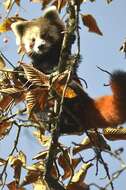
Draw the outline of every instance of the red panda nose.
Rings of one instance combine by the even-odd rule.
[[[42,50],[45,45],[46,44],[42,44],[37,47],[39,48],[37,49]]]
[[[46,41],[43,39],[42,38],[39,45],[38,43],[38,49],[41,50],[45,47]]]
[[[34,47],[34,43],[32,43],[34,42],[30,43],[29,47],[32,49]]]
[[[35,42],[35,38],[32,38],[32,40],[29,46],[31,49],[34,47]]]

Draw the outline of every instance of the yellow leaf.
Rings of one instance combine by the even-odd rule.
[[[8,160],[9,158],[9,164],[13,166],[14,165],[15,165],[17,160],[20,160],[23,166],[27,165],[26,164],[26,156],[25,155],[21,150],[17,155],[13,156],[9,156]]]
[[[81,168],[76,172],[72,178],[70,185],[69,183],[68,186],[65,188],[68,190],[89,190],[89,186],[88,185],[84,183],[84,180],[87,174],[88,169],[92,166],[92,163],[86,163],[88,164],[83,164]]]
[[[51,142],[51,137],[47,136],[44,135],[39,132],[41,131],[35,131],[33,134],[42,145],[43,146],[49,147]]]
[[[94,131],[93,131],[89,133],[89,136],[84,137],[84,138],[80,144],[79,145],[74,147],[73,150],[73,154],[75,154],[83,150],[87,149],[92,148],[92,146],[100,148],[101,150],[105,150],[106,149],[110,150],[110,147],[107,143],[103,137],[103,136],[98,133],[97,133]]]
[[[65,91],[64,96],[66,98],[73,98],[77,96],[77,95],[73,89],[69,87],[66,88],[66,90],[65,87],[65,85],[62,85],[57,83],[56,85],[55,83],[55,89],[58,95],[62,96],[64,91],[64,90],[65,88]]]
[[[11,30],[11,26],[12,22],[11,19],[7,18],[9,19],[4,20],[3,23],[0,24],[0,33],[3,33],[8,31]]]
[[[4,7],[7,11],[8,10],[11,8],[13,1],[11,0],[5,0],[7,1],[3,2]]]
[[[65,98],[73,98],[77,96],[77,95],[74,89],[73,90],[71,86],[69,86],[69,81],[66,87],[66,85],[68,72],[63,72],[65,73],[62,73],[59,75],[58,76],[56,79],[54,77],[54,81],[53,86],[56,92],[59,96],[63,96],[63,94]]]
[[[92,15],[88,14],[82,15],[84,14],[81,14],[82,20],[84,25],[88,27],[89,28],[89,32],[93,32],[99,34],[99,35],[103,35],[99,28],[95,19]]]
[[[18,184],[20,180],[22,166],[25,166],[26,164],[26,157],[22,151],[20,151],[17,155],[13,156],[13,155],[8,158],[9,163],[14,170],[14,176],[15,180],[17,183]]]
[[[111,140],[126,140],[126,128],[121,128],[123,127],[117,129],[113,128],[107,128],[103,130],[103,135],[104,135],[106,139]]]
[[[11,17],[4,20],[2,21],[4,22],[0,23],[0,33],[3,33],[8,31],[11,30],[11,24],[18,21],[22,21],[26,20],[20,17],[14,16],[16,17]]]
[[[3,69],[5,67],[5,63],[4,59],[0,56],[0,69]]]
[[[41,179],[37,180],[34,184],[33,182],[33,190],[50,190],[50,187],[49,189],[48,185],[45,180],[39,180]]]
[[[87,174],[88,169],[94,164],[90,163],[86,163],[88,164],[83,164],[81,168],[76,172],[72,178],[71,182],[75,182],[74,183],[76,182],[80,184],[82,184]]]

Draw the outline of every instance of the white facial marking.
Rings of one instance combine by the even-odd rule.
[[[43,39],[37,38],[35,41],[35,43],[33,49],[36,53],[39,53],[40,51],[39,47],[46,44],[46,41]]]
[[[36,26],[32,26],[28,28],[25,33],[22,39],[22,44],[23,42],[26,53],[31,53],[29,52],[35,51],[34,48],[36,45],[36,41],[37,43],[40,39],[41,41],[40,36],[40,28]],[[41,45],[40,43],[39,45]]]

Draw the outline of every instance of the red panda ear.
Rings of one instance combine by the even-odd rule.
[[[17,34],[21,36],[24,32],[24,30],[28,23],[28,21],[20,21],[16,22],[12,24],[11,23],[11,28],[15,35]]]
[[[60,20],[59,14],[56,8],[56,6],[52,6],[47,8],[44,10],[44,12],[43,17],[48,19],[52,21],[55,20],[53,21]]]
[[[20,21],[13,23],[11,26],[11,28],[16,37],[16,41],[17,45],[20,45],[20,41],[24,33],[25,29],[27,26],[29,22],[30,21]]]

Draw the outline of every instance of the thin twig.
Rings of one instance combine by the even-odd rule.
[[[8,157],[8,160],[6,162],[6,164],[5,164],[3,169],[0,175],[0,179],[2,182],[2,179],[3,175],[6,173],[7,165],[8,167],[9,157],[13,155],[14,151],[17,149],[17,145],[18,143],[21,130],[21,127],[18,126],[18,129],[16,137],[14,142],[14,146]],[[3,186],[5,184],[5,180],[4,182]],[[3,188],[3,187],[2,186],[2,188]]]
[[[15,0],[11,0],[10,2],[10,6],[6,16],[5,18],[7,19],[8,18],[11,11],[15,3]]]
[[[10,66],[14,69],[16,68],[8,59],[0,50],[0,55],[7,61]]]
[[[108,189],[106,188],[111,185],[115,179],[117,179],[122,172],[126,170],[126,164],[125,166],[121,168],[121,169],[117,171],[112,174],[112,177],[108,184],[105,185],[104,189]]]
[[[103,69],[100,67],[96,65],[97,68],[102,71],[110,75],[111,76],[113,75],[108,71],[104,69]]]

